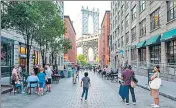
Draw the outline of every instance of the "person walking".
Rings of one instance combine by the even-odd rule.
[[[96,70],[95,66],[94,68],[93,66],[94,75],[96,71]]]
[[[38,94],[41,95],[39,94],[43,95],[44,94],[44,90],[46,79],[46,74],[42,72],[45,70],[42,68],[40,68],[40,73],[38,74],[39,82],[39,89]]]
[[[73,84],[76,84],[76,80],[77,72],[76,64],[72,69],[73,71],[73,75],[72,73],[73,79]]]
[[[49,64],[47,64],[46,68],[47,66],[46,75],[46,81],[47,91],[45,92],[51,92],[51,83],[52,75],[52,71]]]
[[[130,90],[132,98],[133,104],[135,105],[136,104],[136,100],[135,96],[134,89],[135,88],[131,87],[131,79],[133,75],[134,77],[134,71],[132,71],[130,64],[129,66],[125,68],[124,72],[122,74],[121,78],[124,82],[123,87],[124,97],[123,102],[125,98],[126,100],[126,105],[129,105],[129,90]]]
[[[81,83],[81,88],[83,83],[83,90],[81,98],[82,101],[83,98],[85,93],[85,101],[87,101],[88,94],[88,90],[90,86],[90,78],[88,77],[88,73],[86,71],[84,74],[85,77],[82,78]]]
[[[154,104],[151,104],[151,106],[155,108],[159,108],[159,89],[151,89],[151,95],[154,99]],[[156,65],[154,68],[154,73],[152,77],[151,76],[151,80],[154,80],[155,78],[159,78],[160,73],[159,66],[160,65]]]

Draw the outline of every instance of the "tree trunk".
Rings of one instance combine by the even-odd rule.
[[[52,65],[55,64],[53,63],[54,59],[54,57],[53,52],[51,53]]]
[[[45,46],[46,44],[45,51],[46,51],[45,54],[45,65],[47,62],[47,57],[46,56],[48,47],[47,43],[47,39],[46,41],[46,42]]]
[[[29,61],[30,57],[30,49],[29,42],[30,38],[28,37],[30,36],[27,32],[27,72],[29,72],[29,67],[30,59]]]

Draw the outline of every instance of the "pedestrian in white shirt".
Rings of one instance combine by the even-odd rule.
[[[46,77],[47,79],[46,80],[47,92],[51,92],[51,83],[52,75],[52,71],[49,65],[49,64],[46,65],[47,68],[46,73]]]

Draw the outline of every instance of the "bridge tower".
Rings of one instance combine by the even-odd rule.
[[[89,23],[88,18],[91,16],[93,19],[93,34],[98,34],[99,32],[99,9],[97,9],[97,12],[93,7],[93,10],[92,11],[88,9],[88,7],[85,9],[82,5],[82,11],[81,9],[82,13],[82,35],[89,35],[88,31],[88,27]]]

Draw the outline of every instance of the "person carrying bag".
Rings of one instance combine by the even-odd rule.
[[[159,67],[159,65],[158,65],[154,67],[154,73],[152,77],[151,78],[151,82],[149,82],[149,86],[151,90],[151,95],[154,99],[154,104],[152,104],[150,105],[154,108],[159,108],[159,89],[161,85],[161,78],[159,76],[160,72]]]

